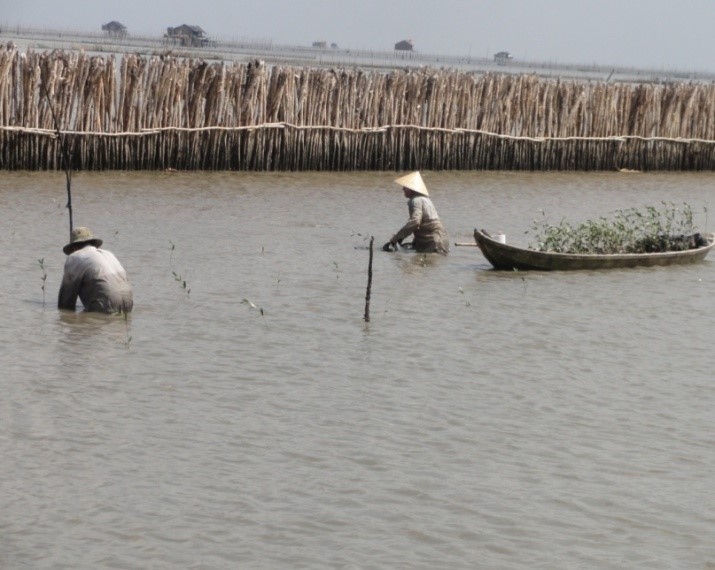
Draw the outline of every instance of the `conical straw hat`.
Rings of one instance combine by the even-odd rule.
[[[407,188],[425,196],[430,196],[419,171],[416,171],[395,180],[396,183],[405,188]]]

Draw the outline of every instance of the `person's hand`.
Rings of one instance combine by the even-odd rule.
[[[392,242],[388,242],[384,244],[382,248],[383,251],[388,252],[392,251],[393,244]]]

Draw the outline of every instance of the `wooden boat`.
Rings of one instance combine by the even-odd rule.
[[[655,253],[631,254],[576,254],[545,252],[512,246],[495,239],[483,230],[474,229],[474,238],[483,255],[498,270],[539,270],[543,271],[560,270],[593,270],[623,268],[680,265],[701,262],[715,245],[715,237],[712,233],[706,235],[707,244],[693,249]]]

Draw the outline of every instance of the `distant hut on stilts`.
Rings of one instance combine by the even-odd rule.
[[[394,45],[394,51],[410,52],[414,51],[414,47],[413,40],[409,39],[405,39],[407,40],[402,40],[398,42]]]
[[[127,29],[124,25],[117,21],[112,20],[106,24],[102,25],[101,29],[107,36],[113,37],[122,38],[127,36]]]
[[[403,58],[407,57],[411,58],[414,51],[414,45],[412,39],[406,39],[398,42],[394,45],[395,55],[398,55]]]
[[[164,35],[164,42],[169,44],[194,47],[204,47],[209,45],[209,39],[205,32],[200,26],[183,24],[176,27],[167,27],[167,31]]]

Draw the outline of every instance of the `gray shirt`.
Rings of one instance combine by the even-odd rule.
[[[409,218],[406,224],[392,237],[391,242],[398,242],[411,234],[415,235],[411,246],[418,252],[436,252],[446,254],[449,250],[449,243],[447,234],[439,218],[436,210],[431,200],[427,196],[418,195],[411,198],[408,202]]]
[[[392,241],[395,242],[403,239],[413,233],[418,234],[423,225],[427,226],[431,222],[439,220],[437,212],[431,200],[427,197],[419,195],[411,198],[408,202],[409,218],[406,224],[393,236]],[[431,228],[426,231],[429,233]]]
[[[108,313],[123,312],[131,312],[133,305],[133,291],[125,271],[115,256],[109,251],[88,245],[74,252],[67,257],[64,268],[64,273],[58,297],[58,308],[74,310],[78,296],[87,311]]]

